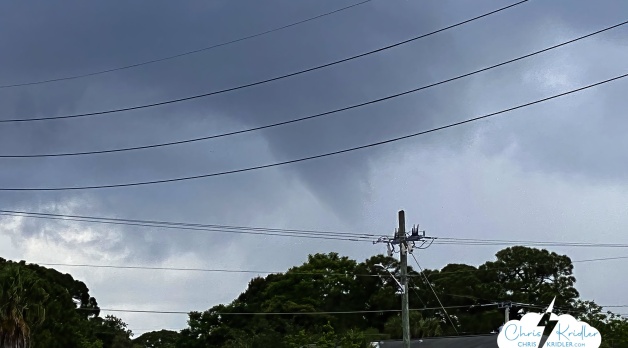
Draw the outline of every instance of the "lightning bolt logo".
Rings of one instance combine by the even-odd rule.
[[[543,334],[541,338],[539,348],[543,348],[549,336],[556,326],[558,322],[557,320],[551,320],[551,317],[553,309],[555,298],[551,303],[546,312],[540,320],[537,325],[537,327],[544,327]]]

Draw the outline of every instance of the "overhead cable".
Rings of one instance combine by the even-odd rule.
[[[239,226],[219,224],[207,224],[152,220],[129,219],[68,214],[60,214],[0,209],[0,215],[19,217],[56,220],[133,226],[191,230],[225,233],[236,233],[287,236],[296,237],[306,235],[355,239],[371,242],[373,238],[381,237],[381,234],[365,233],[346,231],[300,229],[291,229],[245,226]],[[576,247],[582,246],[589,247],[627,248],[628,244],[616,243],[574,242],[552,241],[523,240],[488,239],[446,237],[437,237],[434,243],[438,244],[461,245],[510,245]],[[626,257],[611,257],[607,258],[573,261],[580,262],[621,259]]]
[[[143,181],[115,184],[104,184],[84,186],[48,187],[1,187],[0,191],[61,191],[84,190],[129,187],[159,184],[193,180],[197,179],[221,176],[292,164],[327,157],[383,145],[400,141],[435,132],[492,117],[545,102],[622,79],[628,76],[628,74],[623,74],[618,76],[581,87],[565,92],[491,113],[438,127],[427,130],[364,145],[302,158],[243,168],[219,172],[174,178],[148,181]]]
[[[242,273],[265,274],[280,274],[297,275],[320,276],[336,276],[359,277],[381,277],[386,274],[369,274],[349,273],[327,272],[308,272],[288,270],[280,271],[256,270],[229,269],[209,268],[162,267],[150,266],[124,265],[81,264],[40,262],[30,262],[31,264],[44,266],[57,267],[101,268],[108,269],[147,270],[179,271],[194,272],[221,273]],[[495,266],[485,269],[480,269],[476,268],[468,270],[449,271],[429,270],[432,275],[457,274],[461,273],[484,272],[502,269],[510,269],[509,266]],[[614,257],[578,260],[570,261],[573,263],[584,263],[600,261],[606,261],[622,259],[628,259],[628,256]],[[408,274],[409,278],[417,277],[421,278],[421,274]],[[537,263],[540,265],[555,265],[554,261],[553,262]]]
[[[294,232],[290,233],[286,232],[274,232],[252,231],[241,230],[221,229],[198,227],[175,226],[167,225],[150,224],[121,222],[88,220],[68,218],[61,218],[37,216],[28,216],[35,218],[53,220],[59,220],[81,222],[89,222],[112,225],[134,226],[141,227],[147,227],[159,229],[164,229],[200,231],[220,233],[257,235],[266,236],[277,236],[297,238],[302,238],[328,240],[360,242],[371,242],[370,238],[355,236],[357,237],[351,237],[337,236],[325,234],[314,233]],[[13,214],[0,213],[0,215],[11,216],[21,216]]]
[[[420,274],[425,278],[426,282],[426,283],[431,290],[438,302],[440,306],[443,310],[449,322],[452,326],[457,334],[459,335],[459,333],[455,325],[446,309],[438,296],[431,283],[427,278],[424,273],[422,268],[419,263],[417,258],[416,257],[413,253],[410,253],[418,267],[420,271]]]
[[[222,233],[249,234],[256,235],[298,237],[320,239],[342,240],[371,242],[373,236],[364,234],[351,234],[347,232],[318,231],[310,230],[278,229],[274,229],[258,227],[242,227],[223,225],[197,224],[174,222],[143,220],[120,219],[88,217],[82,216],[58,214],[38,213],[30,213],[5,210],[0,210],[0,215],[19,217],[24,217],[42,219],[94,223],[116,225],[146,227],[182,230],[202,231]]]
[[[164,61],[198,53],[220,47],[247,40],[253,38],[258,37],[311,21],[343,11],[369,2],[372,0],[367,0],[361,2],[303,20],[279,27],[255,34],[213,45],[165,57],[128,65],[94,72],[45,80],[30,82],[0,85],[0,89],[42,84],[83,78],[137,67]]]
[[[0,123],[9,123],[24,122],[41,121],[65,119],[94,116],[148,108],[187,101],[242,89],[275,81],[298,75],[317,70],[342,63],[387,50],[399,46],[448,30],[474,21],[505,10],[524,3],[529,0],[524,0],[498,9],[446,27],[390,45],[346,58],[335,61],[303,70],[255,82],[216,91],[165,101],[129,107],[92,112],[76,114],[45,117],[0,119]]]
[[[250,128],[207,136],[168,142],[164,142],[155,144],[100,150],[50,153],[32,154],[0,154],[0,158],[26,158],[57,157],[93,155],[142,150],[186,144],[231,136],[276,127],[318,118],[353,109],[400,97],[461,79],[493,69],[509,64],[579,41],[628,24],[628,20],[623,22],[570,40],[512,59],[467,73],[433,83],[409,90],[364,102],[333,110],[293,119]]]
[[[468,269],[464,270],[450,271],[431,270],[430,276],[434,275],[455,274],[465,273],[488,272],[496,270],[500,270],[504,269],[507,270],[511,267],[503,264],[502,266],[492,266],[489,268],[479,269],[481,268]],[[620,256],[616,257],[612,257],[600,258],[577,260],[571,261],[571,263],[584,263],[602,261],[618,260],[623,259],[628,259],[628,256]],[[536,264],[541,265],[549,265],[554,266],[557,264],[554,262],[548,262],[544,263],[542,262]]]
[[[608,248],[628,248],[628,244],[618,243],[591,243],[555,242],[513,241],[503,240],[505,241],[485,241],[487,242],[479,241],[437,241],[439,240],[433,242],[433,244],[447,245],[484,246],[514,246],[518,245],[525,246],[532,246],[547,247],[551,246],[556,247],[585,247]]]
[[[372,313],[395,312],[401,312],[401,310],[361,310],[359,311],[315,311],[306,312],[308,311],[300,312],[211,312],[222,316],[227,315],[259,315],[263,316],[270,315],[327,315],[350,314]],[[109,312],[145,313],[156,314],[188,314],[191,312],[177,311],[168,311],[146,310],[113,309],[104,308],[100,308],[100,311]],[[445,307],[446,309],[463,308],[468,308],[482,306],[480,305],[463,305],[459,306],[451,306]],[[433,307],[431,308],[410,309],[410,311],[418,311],[437,310],[442,308],[440,307]],[[92,307],[83,309],[93,311]],[[496,306],[496,304],[490,304],[489,306]],[[84,308],[76,308],[80,310]]]
[[[254,315],[258,316],[283,315],[288,315],[292,316],[301,315],[330,315],[353,314],[378,313],[391,312],[401,312],[401,310],[393,309],[383,309],[381,310],[368,310],[346,311],[314,311],[292,312],[231,312],[225,311],[219,312],[211,311],[211,313],[223,316],[239,316]],[[180,314],[187,315],[194,311],[187,312],[185,311],[172,311],[150,310],[115,309],[107,308],[99,308],[100,311],[105,312],[147,313],[148,314]],[[495,301],[494,303],[483,304],[463,305],[438,307],[420,308],[414,308],[409,310],[419,312],[446,309],[468,309],[480,307],[497,307],[499,301]],[[545,309],[545,307],[521,304],[517,303],[522,306],[531,307],[535,307]],[[86,310],[93,311],[93,308],[76,308],[79,310]],[[570,310],[573,312],[582,312],[584,311]],[[601,306],[604,307],[614,307],[612,306]]]

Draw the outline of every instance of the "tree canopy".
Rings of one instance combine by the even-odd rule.
[[[116,317],[99,318],[100,312],[96,299],[89,294],[89,290],[83,282],[76,280],[69,274],[63,274],[55,270],[23,262],[16,263],[0,258],[0,347],[19,348],[66,348],[70,347],[85,348],[116,348],[131,347],[130,332],[125,330],[126,324]]]
[[[252,279],[246,290],[230,304],[215,306],[203,312],[190,312],[187,328],[181,331],[177,346],[186,348],[207,347],[300,347],[310,343],[322,346],[347,339],[359,346],[361,342],[401,337],[400,307],[400,293],[396,282],[388,273],[375,265],[383,264],[395,277],[399,278],[399,261],[379,254],[360,263],[335,253],[310,255],[304,264],[292,268],[285,272]],[[580,301],[570,257],[545,250],[525,247],[510,247],[497,252],[494,259],[479,266],[452,263],[439,270],[424,270],[423,275],[410,267],[408,271],[410,282],[411,329],[412,337],[427,337],[459,333],[480,334],[494,332],[504,323],[504,310],[497,307],[497,302],[513,302],[510,319],[518,318],[527,311],[539,311],[548,305],[555,296],[557,311],[568,312],[577,317],[596,319],[590,324],[600,328],[603,337],[614,337],[616,346],[623,339],[628,342],[628,322],[618,316],[602,312],[594,303]],[[262,315],[245,313],[285,313],[281,315]],[[365,313],[327,313],[358,311]],[[439,299],[448,309],[441,309]]]
[[[262,347],[293,348],[314,345],[318,347],[365,347],[366,342],[401,338],[400,291],[394,278],[400,278],[399,261],[380,254],[359,262],[335,253],[309,255],[307,261],[284,272],[251,279],[246,289],[230,303],[189,313],[187,327],[179,332],[164,330],[146,333],[133,340],[131,332],[122,320],[113,316],[101,317],[98,303],[84,283],[58,271],[35,265],[0,260],[0,347],[21,348],[33,347],[122,348],[199,348],[211,347],[234,348]],[[496,304],[500,302],[512,302],[510,319],[516,319],[528,311],[540,311],[556,297],[555,308],[556,313],[569,313],[598,329],[603,337],[603,347],[628,348],[628,321],[619,315],[604,311],[596,303],[579,298],[571,258],[546,250],[518,246],[503,249],[495,254],[495,258],[478,266],[454,263],[437,270],[427,269],[420,273],[409,267],[411,336],[415,338],[459,334],[484,334],[493,332],[504,323],[504,312]]]
[[[179,335],[176,331],[166,330],[161,330],[159,331],[148,332],[139,336],[133,340],[134,344],[134,347],[151,348],[175,348]]]

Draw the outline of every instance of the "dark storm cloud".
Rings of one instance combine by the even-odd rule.
[[[498,158],[515,142],[520,148],[509,153],[523,168],[581,174],[592,184],[605,174],[617,181],[626,173],[621,106],[622,86],[607,86],[598,93],[540,107],[503,119],[449,130],[398,144],[290,166],[209,179],[141,187],[73,192],[0,192],[0,209],[9,209],[190,222],[390,233],[396,222],[395,209],[407,208],[408,223],[421,223],[431,235],[511,239],[520,235],[541,239],[588,238],[591,230],[603,230],[608,239],[621,236],[623,198],[581,191],[582,183],[573,192],[551,180],[497,165],[487,158],[462,152],[482,129],[485,154]],[[265,85],[159,108],[66,121],[0,124],[0,152],[25,154],[114,148],[171,141],[248,128],[322,112],[428,84],[540,49],[626,19],[626,1],[532,1],[506,12],[372,56]],[[523,62],[401,98],[312,121],[210,141],[144,151],[82,157],[26,159],[0,159],[0,187],[63,186],[120,183],[208,173],[306,156],[392,137],[497,110],[575,86],[543,85],[545,72],[578,76],[571,84],[591,82],[624,67],[625,30],[606,33],[601,40]],[[280,32],[179,59],[88,78],[41,85],[0,90],[0,118],[51,116],[137,105],[217,90],[300,70],[379,47],[437,29],[505,5],[504,1],[437,1],[373,0],[369,4]],[[351,4],[353,1],[284,1],[142,2],[6,2],[0,5],[0,85],[80,74],[143,61],[245,36]],[[29,219],[9,233],[16,248],[33,261],[212,268],[280,270],[305,261],[307,253],[335,251],[361,259],[385,250],[381,245],[323,242],[309,240],[49,222]],[[103,305],[136,309],[199,310],[233,299],[246,286],[248,275],[130,272],[71,268],[65,270],[86,282]],[[420,255],[431,268],[458,261],[480,264],[496,250],[464,248],[433,248]],[[184,326],[186,317],[124,316],[132,328]],[[605,302],[622,302],[621,294],[604,291]],[[562,126],[570,122],[567,112],[580,121],[570,124],[568,137]],[[11,228],[8,218],[0,218],[0,228]],[[595,295],[601,282],[587,290]],[[576,255],[574,259],[608,255]]]
[[[385,52],[307,74],[201,100],[120,114],[73,120],[0,125],[1,153],[33,153],[98,149],[176,140],[257,126],[334,109],[428,84],[545,47],[549,43],[536,28],[547,20],[560,19],[569,26],[592,30],[608,21],[590,20],[581,16],[578,5],[611,22],[620,17],[616,5],[594,7],[583,1],[568,7],[532,1],[512,10]],[[375,0],[368,4],[291,29],[176,60],[89,78],[0,91],[2,118],[48,116],[138,105],[226,88],[296,71],[373,49],[461,21],[504,5],[494,0],[465,4],[455,1],[434,3]],[[150,59],[244,36],[344,6],[352,2],[165,2],[107,2],[96,3],[66,2],[62,4],[4,3],[0,16],[3,29],[0,38],[1,55],[2,85],[90,72]],[[345,113],[256,133],[177,147],[89,157],[1,160],[0,181],[4,187],[109,184],[195,175],[296,158],[377,141],[472,116],[469,104],[479,103],[469,91],[476,79],[469,79]],[[394,145],[296,165],[277,171],[269,170],[220,178],[146,187],[77,193],[2,193],[2,206],[37,207],[45,203],[84,197],[95,202],[94,216],[109,211],[121,216],[241,224],[244,215],[264,215],[296,203],[289,201],[287,178],[296,178],[347,222],[355,220],[368,193],[368,167],[381,155],[397,149]],[[199,248],[207,243],[170,234],[164,240],[145,242],[142,234],[129,234],[128,240],[142,257],[157,258],[169,252]],[[465,132],[472,127],[416,141],[412,144],[460,147]],[[486,85],[488,91],[499,90],[501,79],[513,72],[520,73],[527,64],[500,69]],[[506,87],[517,96],[518,87],[516,78]]]
[[[370,8],[370,18],[363,20],[366,9],[356,9],[355,13],[341,14],[292,33],[282,33],[184,60],[183,64],[165,65],[126,72],[109,77],[63,82],[59,86],[74,86],[75,93],[58,96],[54,101],[62,105],[53,109],[38,97],[55,88],[50,86],[38,86],[5,91],[4,100],[19,99],[26,107],[7,109],[19,115],[56,115],[59,111],[76,112],[158,100],[225,87],[301,68],[361,51],[374,31],[363,24],[376,17],[377,12]],[[383,81],[374,84],[366,78],[355,88],[347,88],[352,77],[363,75],[390,76],[382,59],[365,66],[347,70],[335,68],[321,78],[311,74],[302,81],[297,79],[239,93],[186,104],[119,115],[97,117],[93,119],[8,125],[2,128],[4,153],[28,153],[112,145],[137,144],[136,139],[148,140],[171,139],[172,133],[202,135],[215,133],[215,125],[197,125],[199,120],[227,118],[237,120],[236,127],[264,124],[290,118],[293,114],[326,111],[325,105],[343,106],[347,96],[360,103],[362,91],[367,90],[376,97]],[[199,8],[150,9],[150,13],[138,15],[138,9],[124,10],[106,7],[97,9],[76,7],[70,12],[55,8],[46,9],[46,17],[34,21],[34,28],[16,22],[14,31],[21,40],[5,43],[14,48],[16,56],[27,55],[28,59],[3,62],[14,71],[24,71],[20,78],[30,79],[55,75],[38,72],[36,66],[48,65],[50,70],[62,74],[72,67],[77,71],[100,68],[108,64],[121,64],[124,53],[132,52],[132,59],[143,55],[140,51],[153,52],[154,36],[174,36],[172,27],[162,25],[165,13],[169,22],[189,23],[193,17],[195,30],[186,31],[185,26],[177,28],[180,37],[192,42],[219,41],[223,37],[215,34],[234,22],[216,14],[217,21],[193,15]],[[66,183],[121,182],[206,172],[243,166],[262,157],[259,153],[237,151],[233,145],[248,140],[252,136],[241,136],[222,148],[230,153],[224,167],[216,165],[214,155],[211,165],[202,166],[206,148],[220,148],[215,142],[163,150],[78,158],[5,161],[13,170],[5,173],[3,182],[8,186],[36,185],[55,186]],[[323,144],[326,150],[372,137],[360,137],[359,124],[370,123],[375,128],[402,129],[402,124],[372,117],[355,114],[335,124],[318,122],[267,133],[271,150],[281,159],[311,153]],[[297,169],[299,175],[331,203],[334,198],[348,197],[349,203],[360,197],[355,192],[338,195],[339,188],[360,180],[365,155],[357,155],[337,166],[332,162],[323,162]],[[255,31],[255,21],[281,23],[306,13],[324,10],[279,6],[285,13],[268,6],[245,7],[238,16]],[[185,191],[178,186],[147,189],[141,192],[161,192],[157,196],[171,197]],[[214,188],[214,196],[234,196],[230,187],[244,187],[237,179],[229,179],[221,195]],[[42,40],[36,35],[49,26],[56,34],[47,33],[58,40]],[[342,32],[345,26],[355,28],[336,42],[325,37]],[[391,33],[378,38],[372,48],[388,42],[395,34]],[[117,18],[109,27],[93,18]],[[23,133],[31,137],[27,148],[20,145]],[[251,198],[257,191],[247,190],[242,199]],[[111,60],[107,59],[111,45],[117,48]],[[262,192],[260,196],[268,204],[270,193]],[[426,20],[422,32],[433,28]],[[168,52],[179,47],[158,47]],[[127,34],[140,21],[140,29]],[[180,44],[181,39],[160,41]],[[149,35],[142,28],[157,29]],[[144,136],[146,127],[154,136]],[[67,35],[80,28],[76,36]],[[133,201],[139,196],[129,193]],[[252,177],[240,179],[249,183]],[[264,11],[274,15],[266,18]],[[180,128],[192,128],[187,133]],[[341,143],[343,138],[353,141]],[[57,58],[50,63],[53,53]]]

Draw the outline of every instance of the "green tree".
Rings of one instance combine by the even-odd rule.
[[[289,348],[299,348],[312,346],[318,348],[335,348],[339,347],[348,348],[363,348],[368,343],[363,333],[354,330],[350,330],[342,334],[337,334],[331,324],[328,323],[323,326],[319,332],[313,333],[309,333],[305,330],[301,330],[294,334],[288,336],[285,340]]]
[[[479,268],[480,279],[484,284],[484,297],[491,296],[496,299],[506,299],[531,305],[546,306],[556,297],[556,307],[573,306],[579,295],[574,286],[576,280],[573,274],[573,266],[570,257],[546,250],[519,246],[502,249],[496,255],[497,261],[487,262]]]
[[[382,255],[376,255],[357,265],[355,273],[363,276],[355,277],[356,286],[356,290],[352,299],[353,303],[352,306],[353,310],[359,308],[369,311],[376,311],[381,310],[381,312],[375,312],[360,314],[360,317],[364,318],[361,327],[366,330],[370,329],[374,329],[380,332],[384,332],[386,322],[396,314],[390,310],[399,310],[401,303],[401,295],[399,287],[394,278],[386,271],[377,265],[382,265],[391,272],[396,279],[400,279],[400,265],[399,261],[393,258]],[[410,291],[410,305],[412,308],[425,307],[422,296],[416,296],[418,292],[414,289]],[[415,272],[409,265],[408,272],[411,286],[414,287],[414,283],[413,279],[418,279],[419,273]],[[425,315],[432,315],[434,312],[428,311]],[[355,321],[353,325],[357,326],[361,321]]]
[[[449,264],[440,270],[426,270],[425,274],[441,301],[451,307],[461,307],[448,309],[448,314],[456,318],[458,323],[458,333],[476,334],[481,333],[488,333],[497,328],[502,323],[504,316],[493,304],[498,298],[486,293],[486,289],[496,285],[490,283],[486,283],[481,280],[480,270],[473,266],[462,264]],[[425,282],[416,282],[419,286],[419,291],[429,307],[439,307],[440,305]],[[456,334],[450,324],[444,326],[443,333],[450,334]]]
[[[69,274],[63,274],[54,270],[32,264],[28,265],[23,261],[17,263],[0,259],[0,270],[16,268],[21,272],[27,272],[47,295],[47,299],[43,304],[43,309],[45,313],[45,320],[33,330],[31,330],[32,348],[53,348],[80,347],[85,342],[94,342],[95,338],[88,336],[88,320],[98,314],[99,310],[95,299],[91,298],[87,288],[84,283],[74,279]]]
[[[375,256],[361,263],[342,257],[335,253],[310,255],[304,264],[290,268],[285,274],[273,274],[263,278],[259,277],[251,280],[246,290],[229,305],[220,305],[203,312],[190,312],[188,323],[189,327],[181,332],[179,347],[192,348],[212,346],[222,347],[249,346],[277,346],[284,336],[298,335],[301,331],[305,336],[319,335],[323,327],[329,324],[337,333],[376,334],[382,332],[386,321],[393,313],[387,311],[399,308],[400,300],[396,283],[388,273],[374,265],[380,263],[385,265],[394,272],[398,273],[398,262],[392,258],[381,256]],[[248,312],[281,312],[285,313],[347,311],[359,311],[361,310],[377,311],[381,312],[334,315],[242,315]],[[236,311],[239,315],[227,315]]]
[[[579,320],[587,323],[599,331],[602,338],[602,344],[599,348],[628,348],[628,319],[609,311],[604,312],[602,307],[596,304],[592,301],[587,301],[577,300],[573,310],[568,312]]]
[[[96,300],[89,295],[89,290],[85,284],[68,274],[63,274],[55,270],[32,264],[27,264],[23,261],[17,263],[0,259],[0,300],[2,329],[0,327],[0,335],[4,340],[17,334],[10,333],[5,319],[13,315],[22,313],[22,319],[12,321],[23,327],[28,328],[29,343],[32,348],[66,348],[70,347],[87,348],[119,348],[130,347],[129,333],[122,320],[98,317],[100,310]],[[111,335],[111,339],[104,339],[108,331]],[[13,348],[15,345],[4,345]],[[29,326],[22,326],[25,322]],[[20,348],[28,345],[22,344]],[[23,309],[20,313],[19,308]]]
[[[175,348],[177,342],[179,338],[179,333],[175,331],[165,330],[161,330],[159,331],[147,332],[141,335],[133,340],[134,346],[144,348]]]
[[[91,341],[85,338],[83,338],[80,343],[79,346],[81,348],[103,348],[103,342],[97,339]]]
[[[410,333],[412,338],[420,338],[441,336],[443,333],[443,328],[441,327],[441,323],[438,319],[433,317],[429,318],[424,318],[420,312],[412,311],[409,316],[410,328]],[[391,338],[400,339],[402,338],[402,319],[400,314],[389,318],[385,326],[385,332],[390,335]]]
[[[0,347],[15,348],[27,348],[31,347],[31,331],[45,320],[45,312],[44,305],[48,297],[48,295],[41,286],[40,282],[33,273],[15,266],[11,265],[0,270]]]
[[[556,296],[556,306],[572,308],[579,295],[574,286],[573,265],[569,257],[546,250],[519,246],[502,249],[496,254],[496,261],[489,261],[478,267],[462,264],[450,264],[439,270],[426,270],[426,274],[431,284],[443,302],[450,306],[465,306],[466,308],[452,309],[447,312],[457,318],[460,324],[460,332],[476,334],[481,333],[488,333],[498,328],[504,321],[503,311],[496,308],[493,304],[499,301],[510,301],[526,304],[511,308],[511,319],[517,319],[527,311],[536,310],[533,306],[547,306]],[[420,286],[418,291],[430,307],[439,307],[428,286],[415,282]]]
[[[258,337],[281,337],[303,329],[308,330],[315,327],[321,327],[330,321],[340,331],[364,324],[364,319],[356,315],[339,316],[325,315],[310,316],[302,315],[262,316],[232,315],[221,315],[217,313],[234,312],[242,313],[253,312],[273,312],[296,313],[302,312],[355,310],[364,306],[364,300],[356,301],[357,285],[354,278],[356,262],[334,253],[311,255],[303,265],[289,269],[285,274],[271,275],[265,278],[256,278],[251,281],[246,291],[228,306],[218,306],[200,315],[196,314],[190,316],[191,332],[197,333],[202,328],[210,335],[200,337],[207,344],[221,345],[228,341],[241,341],[243,336]],[[309,273],[305,278],[303,273]],[[233,330],[239,330],[236,334]]]
[[[220,347],[261,347],[270,346],[282,348],[286,345],[309,344],[330,344],[326,338],[333,337],[335,341],[351,333],[374,338],[401,337],[401,325],[398,311],[401,303],[399,288],[392,276],[378,265],[383,265],[399,280],[399,261],[379,254],[359,263],[335,253],[310,255],[304,264],[290,268],[286,273],[253,278],[244,292],[229,304],[216,306],[206,311],[189,313],[188,328],[181,331],[177,346],[183,348]],[[439,270],[425,270],[422,275],[409,267],[410,291],[410,307],[418,310],[412,311],[411,328],[413,337],[423,337],[456,334],[441,305],[459,307],[446,309],[459,333],[474,334],[490,333],[503,324],[504,312],[495,305],[500,301],[522,302],[526,310],[547,306],[556,295],[556,308],[574,309],[579,295],[574,286],[573,266],[569,257],[545,250],[523,247],[513,247],[498,251],[495,259],[478,267],[462,264],[450,264]],[[625,321],[615,316],[605,316],[601,325],[610,337],[622,338]],[[245,315],[259,312],[291,313],[282,315]],[[299,315],[300,312],[324,312],[328,314]],[[511,318],[515,319],[520,308],[512,308]],[[363,313],[330,314],[336,311],[346,312],[367,311]],[[288,336],[291,341],[282,340]]]
[[[92,335],[102,342],[104,348],[132,348],[133,346],[131,339],[132,332],[127,329],[127,324],[117,317],[108,314],[105,318],[96,317],[89,321]]]

